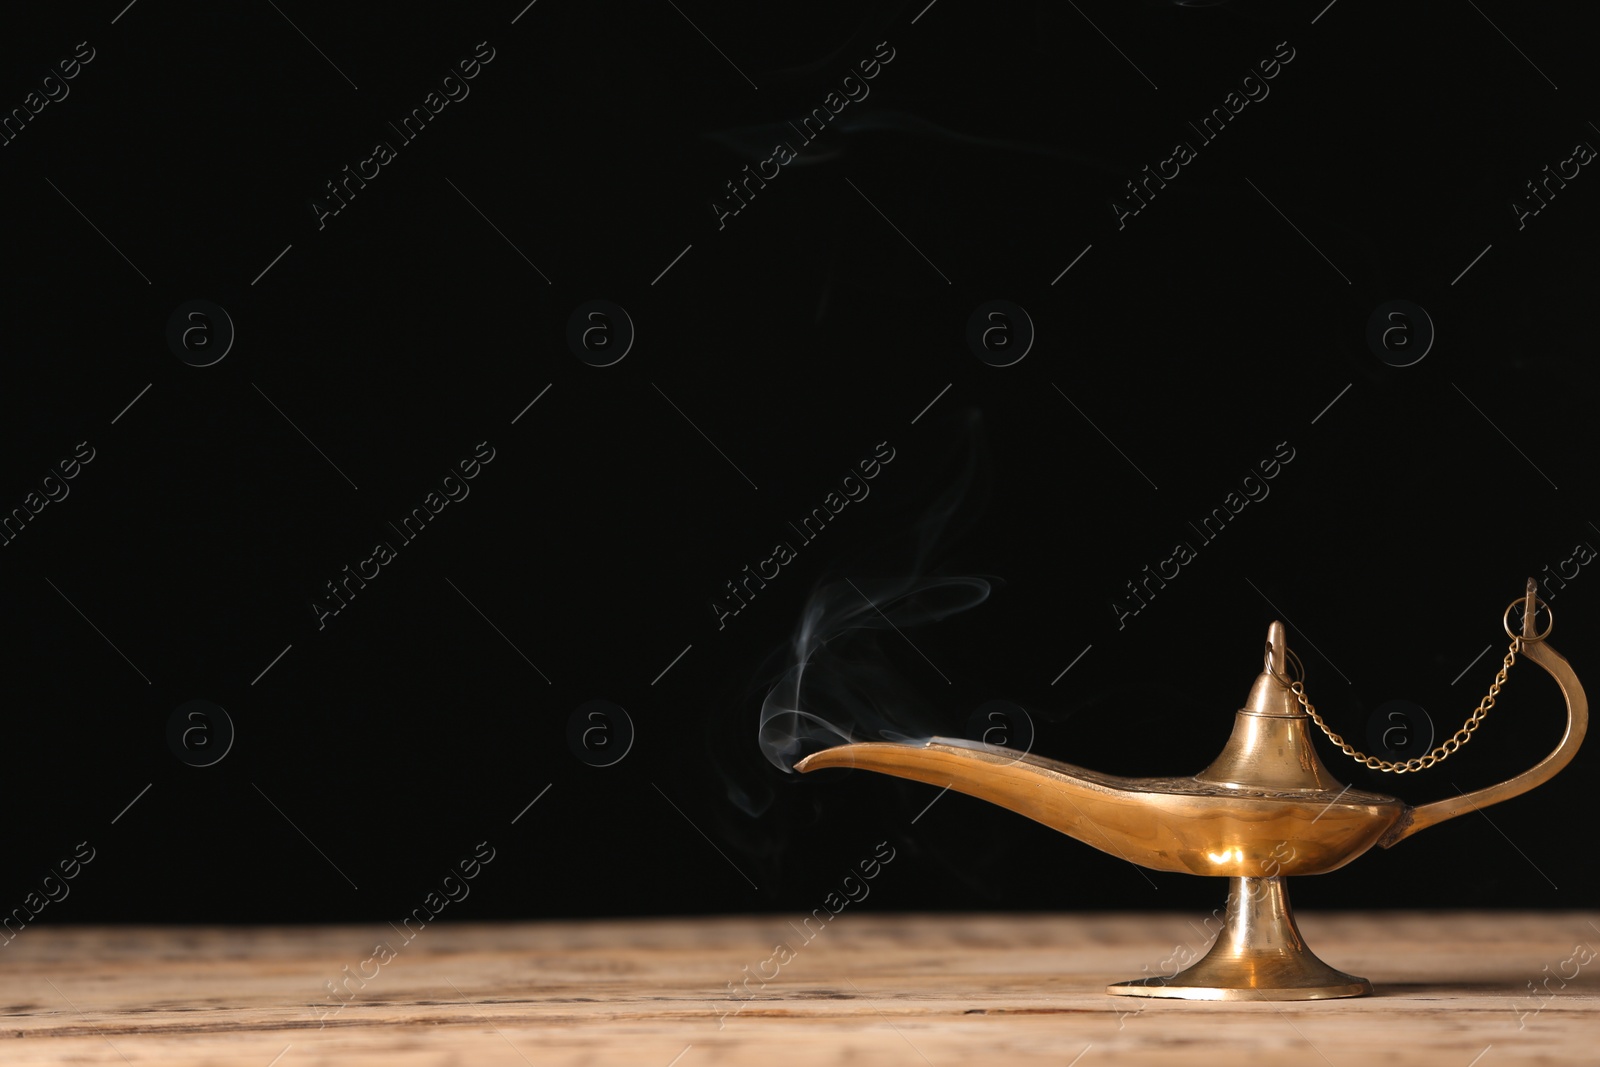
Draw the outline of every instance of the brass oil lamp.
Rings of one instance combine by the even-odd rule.
[[[1306,945],[1291,913],[1284,878],[1335,871],[1376,845],[1387,848],[1439,822],[1515,797],[1549,780],[1572,760],[1586,734],[1587,698],[1567,660],[1546,643],[1554,614],[1542,633],[1535,633],[1536,583],[1529,578],[1526,595],[1508,605],[1502,621],[1512,642],[1488,694],[1460,731],[1424,757],[1395,763],[1363,755],[1329,729],[1306,696],[1302,682],[1286,677],[1291,659],[1281,622],[1269,625],[1264,662],[1223,751],[1209,766],[1192,777],[1124,778],[997,746],[940,738],[919,744],[879,742],[849,743],[814,753],[795,765],[802,772],[833,767],[866,769],[961,791],[1010,809],[1120,858],[1157,870],[1230,878],[1225,924],[1205,957],[1172,976],[1110,984],[1108,994],[1205,1000],[1305,1000],[1369,995],[1371,984],[1323,963]],[[1347,755],[1375,770],[1401,774],[1431,767],[1461,748],[1487,715],[1519,652],[1553,676],[1567,703],[1567,728],[1558,746],[1537,765],[1497,785],[1420,806],[1342,785],[1325,767],[1312,745],[1313,722]],[[1522,633],[1512,633],[1509,615],[1519,602],[1523,605]]]

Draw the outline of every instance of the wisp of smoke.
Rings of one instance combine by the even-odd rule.
[[[930,575],[933,558],[961,531],[957,528],[973,518],[972,491],[980,466],[979,417],[969,414],[967,445],[960,475],[944,487],[935,502],[878,554],[877,574],[892,566],[889,577],[842,576],[820,583],[804,607],[790,641],[785,667],[762,703],[758,738],[763,755],[778,768],[789,773],[795,762],[814,751],[851,741],[872,740],[906,741],[925,738],[935,733],[927,708],[895,664],[886,642],[927,659],[915,643],[914,630],[981,604],[991,593],[989,579]],[[928,660],[930,674],[939,670]]]
[[[759,739],[764,755],[779,768],[789,772],[795,762],[814,751],[855,740],[909,741],[927,737],[926,718],[881,649],[879,639],[887,634],[907,640],[907,631],[978,605],[989,597],[990,582],[971,576],[867,583],[846,579],[821,586],[808,602],[793,637],[791,664],[762,702]]]

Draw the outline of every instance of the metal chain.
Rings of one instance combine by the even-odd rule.
[[[1309,701],[1301,681],[1293,681],[1289,687],[1312,720],[1343,753],[1370,769],[1382,772],[1401,774],[1430,768],[1458,750],[1468,741],[1491,709],[1523,644],[1521,636],[1514,636],[1497,674],[1486,695],[1461,729],[1427,755],[1397,763],[1366,755],[1358,751],[1330,729]]]

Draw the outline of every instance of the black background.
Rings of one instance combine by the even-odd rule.
[[[97,857],[37,922],[398,920],[483,840],[497,856],[453,918],[811,910],[882,840],[898,850],[866,906],[899,909],[1212,908],[1223,885],[1142,870],[977,800],[867,773],[782,774],[756,745],[758,712],[808,598],[821,583],[909,578],[916,562],[892,553],[955,486],[963,493],[930,571],[993,580],[987,603],[881,643],[899,720],[954,734],[990,699],[1028,709],[1041,754],[1120,774],[1190,774],[1216,755],[1254,675],[1267,622],[1286,617],[1314,701],[1360,747],[1387,701],[1415,700],[1445,737],[1482,697],[1506,642],[1498,616],[1526,580],[1600,538],[1591,463],[1594,182],[1587,167],[1521,228],[1511,205],[1525,182],[1599,138],[1588,40],[1552,15],[1491,3],[1398,8],[1366,3],[870,4],[472,3],[451,10],[118,1],[3,17],[0,104],[9,112],[84,40],[96,56],[0,153],[6,271],[0,508],[15,508],[84,440],[96,458],[0,552],[7,615],[1,909],[11,911],[82,840]],[[1293,887],[1302,906],[1590,908],[1593,745],[1547,787]],[[1522,663],[1474,742],[1441,768],[1396,780],[1322,751],[1339,779],[1419,803],[1500,781],[1547,753],[1561,734],[1560,698],[1547,675]],[[894,461],[723,630],[710,604],[883,441]],[[720,228],[711,202],[886,40],[895,57],[799,158]],[[484,440],[495,460],[321,630],[313,601]],[[320,228],[311,204],[483,40],[495,57],[395,160]],[[1121,628],[1112,603],[1284,441],[1294,452],[1269,489]],[[192,698],[224,706],[238,734],[221,763],[187,767],[166,744],[168,716]],[[1364,340],[1369,313],[1396,298],[1425,307],[1438,337],[1421,363],[1390,367]],[[568,315],[591,298],[625,307],[638,337],[621,363],[595,368],[568,349]],[[1026,307],[1038,337],[1021,363],[995,368],[967,347],[968,316],[994,298]],[[238,332],[225,360],[194,368],[166,344],[168,316],[194,298],[222,305]],[[1556,647],[1593,680],[1599,582],[1586,567],[1553,597]],[[590,767],[568,745],[568,716],[594,698],[625,707],[637,736],[620,763]],[[1295,56],[1210,145],[1189,130],[1282,43]],[[1183,139],[1199,155],[1120,228],[1111,201]]]

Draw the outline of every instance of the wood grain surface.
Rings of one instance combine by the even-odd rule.
[[[190,928],[26,928],[0,952],[0,1065],[143,1064],[250,1067],[629,1064],[645,1067],[807,1063],[905,1067],[990,1063],[1055,1065],[1272,1063],[1325,1065],[1436,1064],[1452,1067],[1600,1061],[1600,912],[1527,914],[1307,913],[1298,917],[1310,946],[1332,965],[1371,979],[1378,992],[1369,998],[1307,1003],[1209,1004],[1108,997],[1107,982],[1169,972],[1208,943],[1200,916],[983,916],[842,914],[825,926],[779,916],[557,923],[430,925],[408,941],[390,926]]]

